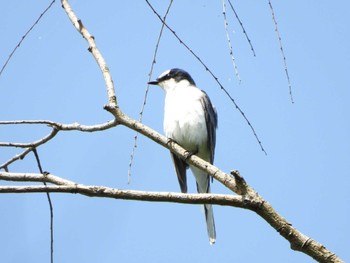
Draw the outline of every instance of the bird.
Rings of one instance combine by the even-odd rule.
[[[178,68],[174,68],[164,72],[155,80],[147,82],[150,85],[159,85],[165,92],[164,117],[164,132],[166,137],[182,146],[190,155],[194,154],[213,165],[216,140],[216,131],[218,123],[218,119],[216,110],[206,92],[198,88],[190,74],[184,70]],[[184,159],[171,152],[172,161],[174,165],[180,187],[182,193],[187,193],[187,183],[186,170],[190,168],[196,180],[197,193],[210,193],[210,180],[209,175],[192,165],[188,165]],[[210,244],[214,244],[216,240],[216,233],[212,204],[204,204],[204,209],[208,235]]]

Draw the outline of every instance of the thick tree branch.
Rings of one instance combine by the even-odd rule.
[[[69,4],[67,0],[61,0],[62,6],[74,26],[87,42],[89,46],[88,50],[91,52],[97,63],[101,71],[105,81],[109,102],[111,104],[117,107],[117,99],[115,93],[114,85],[113,80],[108,67],[102,55],[96,46],[95,39],[84,26],[81,20],[77,17]]]
[[[128,190],[124,190],[102,186],[89,186],[77,183],[49,174],[19,173],[14,173],[0,172],[0,180],[24,182],[43,182],[55,184],[48,186],[42,185],[20,186],[0,186],[0,193],[35,193],[46,192],[69,193],[76,193],[93,197],[103,197],[119,199],[144,201],[167,202],[194,204],[198,204],[209,203],[213,204],[231,206],[243,208],[248,204],[242,196],[233,195],[211,194],[189,194],[166,192],[157,192]]]
[[[207,203],[212,204],[244,208],[244,201],[241,196],[233,196],[214,194],[187,194],[172,192],[153,192],[130,190],[124,190],[100,186],[87,186],[80,184],[74,185],[52,185],[46,186],[42,185],[24,186],[0,186],[0,193],[48,193],[46,192],[55,193],[67,193],[80,194],[92,197],[99,197],[129,200],[143,201],[160,202],[166,202],[190,204],[203,204]]]
[[[274,210],[271,205],[260,197],[252,198],[246,195],[197,194],[188,194],[165,192],[155,192],[128,190],[124,190],[102,186],[88,186],[70,181],[50,174],[16,173],[12,173],[0,172],[0,180],[28,182],[44,182],[56,184],[48,186],[37,185],[33,186],[0,186],[0,193],[39,193],[44,192],[69,193],[80,194],[92,197],[101,197],[128,200],[160,202],[169,202],[191,204],[200,204],[207,203],[226,206],[230,206],[247,209],[255,212],[263,218],[284,237],[289,241],[293,250],[300,251],[309,255],[319,262],[342,262],[335,254],[326,249],[323,245],[303,234],[295,228]],[[244,179],[236,171],[232,172],[242,188],[248,187]]]

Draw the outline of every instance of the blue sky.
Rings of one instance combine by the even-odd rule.
[[[273,2],[289,70],[295,103],[291,104],[279,46],[267,1],[233,1],[234,5],[249,35],[257,55],[253,57],[249,46],[232,12],[227,10],[230,36],[241,82],[235,77],[225,34],[221,1],[179,1],[174,2],[167,22],[207,65],[236,100],[256,130],[268,155],[262,153],[248,125],[203,66],[166,29],[162,38],[154,71],[154,78],[167,69],[179,67],[189,71],[199,87],[208,93],[220,114],[215,164],[225,172],[236,168],[252,187],[297,229],[320,242],[346,261],[350,260],[348,249],[350,231],[348,225],[350,218],[349,204],[350,170],[349,81],[347,68],[350,57],[349,2],[344,0],[335,2],[313,1]],[[209,246],[203,214],[198,206],[190,205],[113,200],[65,194],[53,194],[55,262],[267,262],[314,262],[310,257],[289,249],[289,243],[253,212],[228,207],[214,206],[217,234],[217,244]],[[87,50],[87,44],[76,31],[57,2],[21,45],[0,78],[0,120],[45,119],[65,123],[97,124],[111,120],[111,115],[102,109],[107,100],[103,79],[94,60]],[[80,183],[150,191],[180,191],[168,151],[140,135],[132,169],[131,184],[128,184],[128,168],[134,133],[124,127],[118,127],[99,133],[62,132],[53,140],[38,149],[43,168],[51,173]],[[113,77],[120,107],[131,117],[138,118],[143,100],[156,41],[161,25],[145,1],[98,2],[94,1],[71,1],[71,5],[91,33],[95,36],[97,44],[107,62]],[[0,198],[1,262],[49,262],[49,208],[44,194],[2,194]],[[37,3],[11,1],[4,4],[0,12],[1,51],[0,62],[4,62],[24,33],[47,5],[48,1]],[[160,88],[151,86],[144,114],[144,123],[162,133],[164,94]],[[50,131],[47,127],[15,126],[8,127],[0,126],[0,141],[29,142],[39,139]],[[38,172],[33,155],[10,166],[11,172]],[[0,148],[0,164],[21,150]],[[229,193],[220,183],[214,182],[212,192]],[[166,10],[167,2],[153,3],[161,15]],[[195,180],[189,175],[189,192],[195,192]]]

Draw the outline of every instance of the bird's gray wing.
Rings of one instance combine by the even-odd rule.
[[[201,102],[204,112],[208,137],[207,146],[210,155],[209,158],[211,164],[214,160],[215,151],[216,139],[216,131],[218,120],[217,113],[208,96],[203,90],[203,95],[201,99]],[[197,185],[197,191],[200,193],[210,193],[210,184],[209,175],[205,174],[197,168],[191,167],[192,171],[196,177]],[[205,214],[210,244],[214,244],[216,237],[215,225],[213,213],[213,209],[211,204],[205,204],[204,207]]]
[[[207,129],[208,139],[207,145],[210,152],[210,163],[213,163],[214,159],[215,152],[216,138],[216,130],[218,122],[218,120],[217,113],[215,108],[212,104],[209,97],[208,96],[203,90],[204,95],[201,99],[201,103],[203,107],[205,114],[206,125]]]
[[[176,154],[172,153],[171,154],[171,155],[175,168],[179,183],[180,187],[182,193],[187,193],[187,185],[186,170],[188,167],[188,166],[185,161],[178,157]]]

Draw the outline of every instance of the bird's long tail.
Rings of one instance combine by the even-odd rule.
[[[211,204],[207,204],[203,205],[204,209],[207,227],[208,237],[209,235],[209,241],[211,245],[215,243],[216,239],[215,222],[214,223],[213,209]],[[210,193],[210,182],[208,174],[204,173],[196,167],[190,166],[192,171],[195,176],[197,184],[197,189],[198,193]]]
[[[216,239],[215,222],[214,223],[213,209],[211,204],[208,204],[204,205],[204,207],[206,220],[207,228],[209,239],[209,241],[211,245],[215,243]]]

